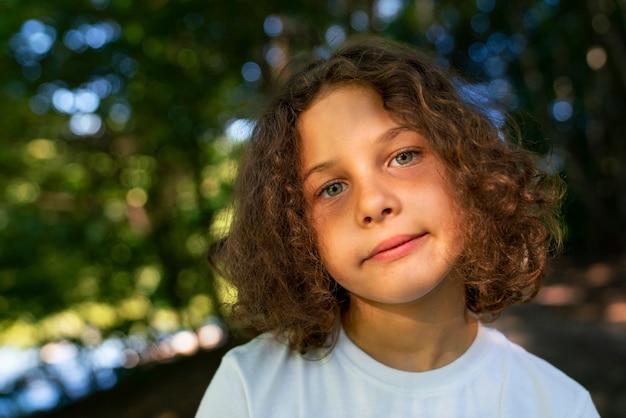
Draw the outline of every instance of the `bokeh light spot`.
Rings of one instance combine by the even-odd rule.
[[[91,113],[95,112],[98,108],[100,103],[100,99],[97,94],[90,90],[82,89],[78,89],[74,94],[74,99],[77,112]]]
[[[117,103],[112,105],[109,111],[109,116],[115,123],[120,124],[125,124],[130,118],[131,114],[131,110],[129,106],[123,103]]]
[[[428,41],[434,44],[435,43],[440,39],[446,35],[446,31],[444,27],[440,25],[436,24],[432,24],[434,25],[429,26],[427,30],[426,31],[426,37]]]
[[[207,240],[205,236],[201,234],[191,234],[185,242],[185,246],[189,254],[195,257],[199,257],[206,253],[208,246]]]
[[[508,63],[503,59],[499,56],[490,56],[485,62],[485,67],[484,65],[485,72],[489,77],[495,78],[502,77],[506,72],[508,68]]]
[[[100,130],[102,126],[102,120],[100,116],[96,114],[91,113],[79,114],[81,113],[72,115],[69,124],[70,129],[75,135],[82,136],[89,136],[97,134]]]
[[[37,200],[40,194],[40,189],[37,184],[23,179],[15,179],[8,184],[6,188],[6,195],[8,200],[18,204],[26,204],[31,203]]]
[[[178,315],[174,310],[162,308],[155,311],[152,316],[150,323],[152,327],[159,331],[164,332],[173,332],[180,327]]]
[[[605,313],[605,319],[610,323],[626,323],[626,302],[620,301],[610,303],[606,308]]]
[[[214,216],[213,221],[210,228],[210,235],[215,238],[221,238],[227,235],[233,217],[233,213],[232,208],[227,207],[221,210]]]
[[[264,21],[263,27],[266,34],[271,37],[275,37],[281,34],[283,30],[283,25],[282,21],[279,16],[273,15],[268,15]]]
[[[507,45],[507,37],[503,33],[497,32],[492,34],[488,37],[487,44],[486,42],[487,47],[491,53],[498,54],[502,52],[506,49]]]
[[[125,216],[126,205],[125,205],[124,201],[120,200],[108,200],[104,205],[103,211],[106,217],[112,221],[117,222],[123,220]]]
[[[438,53],[442,55],[448,55],[453,51],[455,43],[453,37],[449,35],[445,35],[435,42],[435,47]]]
[[[52,97],[52,102],[55,109],[60,112],[70,114],[75,112],[74,94],[69,90],[65,88],[58,88],[54,93]]]
[[[206,295],[202,294],[195,294],[190,300],[189,306],[189,310],[195,314],[205,318],[211,311],[212,309],[212,302],[210,298]]]
[[[78,347],[74,344],[64,340],[59,342],[52,342],[45,345],[40,349],[40,354],[43,361],[48,364],[57,364],[65,362],[75,358],[78,354]]]
[[[104,390],[108,389],[114,386],[117,382],[117,377],[114,372],[110,369],[102,369],[94,371],[94,376],[99,389]]]
[[[26,144],[26,152],[31,156],[36,159],[43,160],[50,159],[54,158],[57,154],[55,143],[51,140],[45,139],[35,139]]]
[[[570,96],[573,92],[573,86],[572,82],[570,78],[566,76],[561,76],[554,80],[553,84],[553,88],[558,97],[565,97]]]
[[[350,19],[350,23],[352,28],[357,31],[360,32],[366,31],[369,27],[369,17],[367,13],[361,10],[357,10],[351,14]]]
[[[126,195],[126,201],[129,206],[137,208],[142,207],[146,204],[148,199],[148,195],[145,190],[141,188],[136,187],[129,190]]]
[[[9,39],[9,44],[15,52],[15,59],[23,66],[32,66],[44,57],[49,52],[53,45],[57,35],[56,29],[43,23],[39,20],[35,19],[30,19],[23,23],[20,32]]]
[[[607,54],[604,48],[600,47],[601,46],[597,46],[590,49],[589,50],[586,55],[586,59],[588,66],[594,70],[598,70],[602,68],[606,64],[607,60]]]
[[[199,341],[198,336],[194,333],[187,330],[183,330],[178,332],[172,337],[171,346],[177,353],[188,356],[194,354],[198,350],[199,346]]]
[[[130,369],[136,367],[140,362],[140,357],[138,353],[134,350],[132,349],[126,349],[123,353],[123,367],[127,369]]]
[[[329,46],[332,48],[336,47],[345,41],[346,37],[346,33],[344,28],[339,25],[331,25],[326,31],[324,37],[327,44]]]
[[[502,79],[495,79],[490,81],[487,87],[488,92],[491,96],[499,99],[503,99],[508,97],[512,92],[512,87],[509,81]]]
[[[30,19],[23,23],[22,28],[21,26],[21,31],[24,35],[29,36],[44,31],[45,27],[45,26],[41,21],[34,19]]]
[[[374,6],[374,12],[377,17],[382,21],[387,23],[392,21],[396,19],[398,15],[403,11],[404,5],[402,0],[377,0]]]
[[[265,56],[266,60],[270,66],[276,68],[280,68],[284,66],[286,62],[286,57],[285,53],[282,48],[278,47],[273,47],[268,50]]]
[[[29,107],[34,114],[40,115],[44,114],[50,110],[50,100],[45,95],[37,94],[29,99]]]
[[[53,43],[53,38],[49,35],[42,32],[38,32],[33,34],[28,37],[28,42],[31,49],[37,54],[43,54],[47,53],[50,49]]]
[[[138,63],[135,59],[128,57],[123,57],[119,62],[118,67],[120,71],[125,77],[130,78],[136,73],[139,67]]]
[[[237,302],[238,298],[238,292],[236,287],[222,277],[218,276],[215,279],[215,285],[217,292],[218,298],[223,304],[227,305],[231,305]]]
[[[99,49],[103,47],[107,42],[107,35],[101,27],[97,26],[92,26],[87,28],[85,32],[85,41],[91,48],[95,49]]]
[[[118,319],[117,314],[117,310],[112,306],[102,303],[90,302],[86,302],[79,306],[79,309],[84,319],[94,326],[101,329],[107,329],[114,325]]]
[[[572,117],[573,113],[573,107],[568,101],[564,100],[556,100],[552,106],[551,111],[552,116],[555,120],[560,122],[564,122],[568,120]]]
[[[61,390],[55,383],[41,379],[37,379],[28,383],[26,387],[19,396],[18,402],[25,412],[31,412],[50,409],[57,405],[61,398]]]
[[[579,304],[583,300],[584,292],[578,287],[567,285],[556,284],[556,285],[543,286],[535,300],[539,304],[555,306],[563,306]]]
[[[75,52],[79,53],[84,51],[88,48],[83,34],[77,30],[68,30],[63,37],[63,42],[67,48]]]
[[[254,62],[250,61],[242,65],[241,73],[245,81],[253,83],[258,81],[261,79],[262,75],[260,66]]]
[[[601,263],[595,263],[590,266],[589,267],[586,273],[586,280],[588,284],[594,287],[606,286],[612,282],[614,278],[615,274],[614,269],[607,263]]]
[[[610,21],[606,15],[601,13],[593,17],[592,22],[592,26],[595,31],[600,34],[605,34],[611,29],[611,25]]]
[[[526,37],[522,34],[518,33],[511,36],[508,41],[508,47],[510,51],[517,55],[521,54],[525,49],[527,45]]]
[[[475,42],[469,47],[468,54],[472,60],[478,63],[484,62],[488,55],[488,50],[486,46],[481,42]]]
[[[161,274],[159,270],[156,266],[145,266],[138,270],[137,275],[137,283],[136,285],[138,290],[145,294],[150,294],[155,291],[159,284],[161,280]]]
[[[473,16],[470,21],[470,24],[473,30],[478,33],[482,33],[486,32],[489,28],[490,24],[490,20],[488,16],[484,13],[478,13]]]
[[[119,308],[120,315],[124,318],[128,320],[139,320],[146,317],[151,306],[150,302],[145,296],[141,295],[136,295],[132,297],[121,301]]]
[[[212,323],[214,324],[208,324],[203,326],[197,331],[199,342],[202,348],[207,349],[211,349],[217,347],[223,340],[225,335],[223,329],[219,325]]]
[[[236,119],[228,121],[225,131],[227,137],[235,141],[239,142],[248,140],[252,134],[255,125],[254,122],[246,119]]]

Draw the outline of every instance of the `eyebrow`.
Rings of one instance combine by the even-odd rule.
[[[391,141],[401,133],[405,131],[410,131],[411,129],[405,126],[399,126],[388,130],[384,132],[376,138],[374,139],[374,143],[383,143]],[[331,168],[337,164],[337,160],[331,160],[320,163],[314,166],[307,171],[303,177],[303,182],[305,182],[311,175],[315,173],[324,171]]]

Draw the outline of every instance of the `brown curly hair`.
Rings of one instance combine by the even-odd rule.
[[[512,136],[497,128],[480,108],[461,98],[454,77],[423,53],[395,42],[373,38],[351,41],[326,59],[316,59],[292,72],[258,119],[235,188],[234,217],[228,237],[213,247],[210,257],[212,265],[238,289],[238,300],[232,309],[233,318],[242,325],[260,332],[273,331],[287,336],[290,348],[302,351],[325,345],[332,334],[340,314],[349,305],[349,296],[326,271],[316,247],[314,234],[308,220],[300,170],[299,135],[296,126],[299,116],[312,104],[322,89],[349,84],[371,87],[382,97],[385,109],[427,138],[433,151],[443,162],[463,213],[466,244],[456,267],[465,279],[467,309],[480,316],[496,317],[506,306],[529,301],[536,295],[550,250],[559,245],[561,236],[559,206],[563,192],[561,179],[540,170],[537,156],[521,148],[517,129]]]

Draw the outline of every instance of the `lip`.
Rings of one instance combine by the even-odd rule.
[[[366,257],[363,261],[391,261],[403,257],[413,250],[413,249],[419,242],[420,238],[424,237],[427,233],[420,233],[422,234],[406,235],[398,235],[384,240],[374,247],[374,248]]]

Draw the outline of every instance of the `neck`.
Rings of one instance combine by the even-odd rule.
[[[454,361],[464,353],[474,340],[477,330],[477,321],[466,312],[464,296],[464,288],[461,284],[447,283],[459,287],[460,291],[456,303],[450,299],[443,301],[437,299],[437,289],[422,299],[413,303],[400,305],[387,305],[365,300],[351,295],[350,307],[343,316],[343,325],[346,333],[355,344],[376,360],[390,367],[401,370],[416,372],[432,370],[446,365]]]

